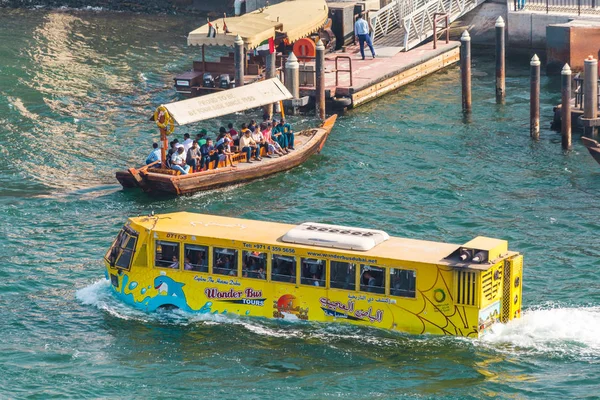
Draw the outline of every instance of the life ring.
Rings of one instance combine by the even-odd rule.
[[[314,41],[309,38],[303,38],[296,41],[293,46],[293,52],[300,61],[309,57],[315,57],[316,53],[316,45]]]
[[[174,120],[170,115],[168,111],[165,107],[161,105],[155,110],[154,115],[154,119],[157,125],[161,129],[165,129],[167,135],[173,133],[175,127]],[[163,122],[160,121],[161,112],[164,116]]]
[[[434,299],[437,303],[441,303],[446,299],[446,295],[444,291],[444,290],[438,288],[433,291],[434,295]],[[440,297],[438,297],[438,294],[440,294]]]

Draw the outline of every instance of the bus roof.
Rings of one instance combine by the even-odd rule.
[[[405,238],[391,237],[366,251],[361,251],[323,247],[316,245],[293,244],[282,241],[283,236],[297,226],[296,225],[218,216],[186,212],[179,212],[167,214],[130,218],[131,223],[155,232],[174,233],[191,236],[208,237],[219,239],[232,240],[276,246],[283,246],[327,252],[351,254],[363,257],[373,257],[407,261],[448,265],[457,264],[445,259],[462,247],[461,245]],[[479,249],[484,250],[492,249],[501,246],[507,249],[507,243],[503,240],[482,237],[478,237],[466,244],[477,243]],[[470,264],[469,268],[486,269],[491,265],[476,265]]]

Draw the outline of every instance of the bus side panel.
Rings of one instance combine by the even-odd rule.
[[[510,259],[511,278],[510,285],[510,303],[509,320],[521,317],[522,297],[522,283],[523,261],[523,257],[521,254]]]

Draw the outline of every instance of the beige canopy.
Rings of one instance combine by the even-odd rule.
[[[270,38],[274,38],[276,30],[287,34],[290,43],[317,31],[323,26],[328,17],[328,10],[325,0],[290,0],[237,17],[222,18],[211,21],[217,32],[215,37],[208,37],[209,25],[204,25],[189,33],[188,38],[188,45],[217,45],[233,47],[235,38],[239,34],[243,41],[246,49],[251,50]],[[223,33],[224,20],[230,33]]]
[[[183,125],[250,109],[287,99],[292,99],[292,95],[278,78],[272,78],[247,85],[181,101],[176,102],[164,105],[167,109],[169,113],[179,125]]]

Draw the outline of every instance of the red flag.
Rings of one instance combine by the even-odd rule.
[[[268,41],[269,47],[269,53],[271,54],[275,52],[275,49],[274,40],[271,36],[271,38],[269,38],[269,43]]]

